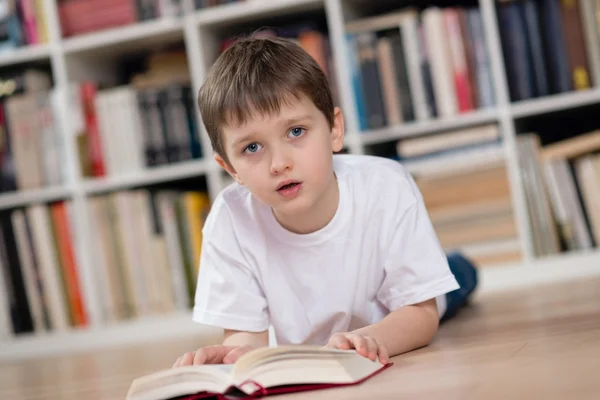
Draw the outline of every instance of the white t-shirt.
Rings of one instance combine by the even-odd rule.
[[[193,315],[195,321],[228,329],[248,331],[263,331],[272,326],[277,344],[296,343],[325,344],[333,333],[349,331],[378,322],[392,310],[436,297],[443,301],[444,294],[460,287],[449,269],[446,257],[434,232],[416,184],[399,163],[380,157],[353,155],[335,155],[334,166],[340,192],[340,204],[331,222],[318,231],[308,234],[295,234],[282,227],[274,217],[269,206],[252,196],[245,187],[234,184],[223,190],[215,200],[203,229],[203,245]],[[446,306],[443,302],[437,305],[442,313]]]

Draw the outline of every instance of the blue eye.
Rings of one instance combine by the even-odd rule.
[[[306,131],[304,128],[300,128],[298,127],[296,128],[292,128],[289,132],[290,135],[294,137],[298,137],[302,136],[305,132]]]
[[[261,149],[260,145],[256,143],[252,143],[246,147],[243,152],[246,153],[255,153]]]

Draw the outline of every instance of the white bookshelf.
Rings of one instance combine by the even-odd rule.
[[[519,235],[518,245],[526,258],[521,263],[500,265],[482,270],[482,292],[568,279],[600,273],[600,251],[563,254],[542,258],[533,257],[524,195],[519,176],[515,146],[515,119],[600,103],[600,92],[598,88],[583,92],[576,92],[511,104],[504,73],[502,53],[493,0],[480,0],[488,50],[490,55],[496,99],[495,107],[448,118],[419,122],[359,133],[350,75],[346,62],[348,53],[344,38],[344,17],[354,13],[348,6],[354,4],[358,10],[367,2],[356,0],[251,0],[246,3],[230,4],[189,13],[180,18],[161,19],[66,39],[61,38],[58,24],[56,0],[49,0],[46,5],[50,44],[0,54],[0,68],[35,61],[45,61],[51,64],[56,87],[66,89],[67,85],[84,77],[93,78],[110,72],[110,55],[180,40],[185,44],[194,94],[200,88],[209,65],[214,61],[219,35],[228,27],[307,12],[321,11],[327,20],[341,104],[346,113],[347,145],[351,153],[361,154],[371,145],[394,140],[490,123],[498,123],[504,140],[503,148],[481,156],[485,160],[505,159],[508,165],[513,204]],[[206,177],[210,197],[214,198],[227,182],[217,164],[209,158],[98,179],[84,179],[78,169],[79,161],[68,118],[66,106],[62,113],[67,157],[72,179],[63,187],[40,189],[0,195],[0,210],[61,199],[73,199],[76,230],[76,257],[81,270],[82,285],[93,322],[88,329],[13,338],[0,342],[0,360],[7,360],[175,337],[179,335],[213,335],[214,329],[193,324],[189,312],[106,325],[97,318],[100,300],[95,291],[90,243],[94,240],[88,225],[88,199],[95,194],[194,177]],[[442,161],[420,165],[414,168],[446,169],[453,166]],[[202,130],[201,141],[205,156],[211,145],[207,136]]]
[[[8,192],[0,195],[0,210],[8,209],[22,206],[49,202],[62,199],[67,199],[73,196],[74,190],[68,187],[59,186],[57,187],[51,187],[25,190],[18,192]]]
[[[193,160],[144,170],[125,175],[119,175],[111,177],[92,179],[86,180],[83,184],[85,193],[90,194],[126,189],[136,186],[149,185],[204,175],[217,170],[217,165],[203,160]]]
[[[487,123],[494,123],[498,122],[499,114],[495,108],[490,109],[478,110],[454,116],[429,120],[406,123],[402,125],[392,126],[380,129],[363,132],[357,135],[363,145],[368,145],[395,140],[440,132],[466,128]]]
[[[557,111],[600,103],[600,88],[594,88],[584,91],[547,96],[547,97],[516,102],[511,105],[511,113],[514,118],[518,118],[531,116],[553,112]]]
[[[3,67],[36,61],[49,60],[51,49],[49,45],[45,44],[40,44],[38,45],[34,45],[23,48],[17,49],[13,51],[0,54],[0,67]]]

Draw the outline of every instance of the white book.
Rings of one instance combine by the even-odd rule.
[[[127,87],[124,93],[125,100],[125,104],[127,111],[128,118],[127,120],[129,129],[131,130],[130,143],[129,156],[132,162],[132,169],[139,171],[145,169],[145,164],[144,137],[145,133],[143,130],[142,116],[138,105],[137,92],[133,87]]]
[[[145,270],[146,266],[142,264],[141,257],[139,253],[140,247],[138,241],[136,225],[138,222],[135,217],[135,204],[129,191],[124,191],[115,193],[119,226],[121,232],[122,246],[126,266],[124,272],[129,283],[136,311],[138,316],[148,315],[149,307],[148,294],[145,275]]]
[[[590,234],[586,224],[582,209],[578,197],[577,190],[575,186],[573,174],[570,172],[569,163],[566,159],[558,159],[549,161],[542,161],[543,168],[545,175],[550,198],[554,213],[558,222],[568,229],[572,230],[571,234],[574,236],[576,244],[575,249],[588,249],[592,247],[592,243]]]
[[[147,298],[149,310],[153,314],[163,309],[162,302],[163,294],[162,296],[163,286],[168,283],[160,281],[159,264],[160,260],[156,259],[154,253],[155,251],[152,240],[152,231],[150,202],[147,198],[150,193],[146,190],[136,190],[131,193],[131,200],[135,206],[135,224],[138,240],[140,259],[144,272],[145,284],[148,294]]]
[[[88,220],[89,232],[93,233],[92,235],[94,239],[90,241],[89,245],[93,267],[94,276],[97,296],[99,303],[100,321],[105,322],[116,320],[116,315],[115,311],[117,307],[111,290],[108,269],[108,259],[109,255],[104,251],[104,237],[101,230],[102,221],[99,219],[104,217],[103,210],[103,198],[99,197],[93,197],[88,200],[89,208],[88,206],[89,216]]]
[[[587,53],[592,80],[594,86],[600,86],[600,32],[599,28],[600,22],[600,10],[597,10],[598,4],[592,0],[579,0],[579,4],[582,23],[582,28],[584,36],[585,48]]]
[[[600,206],[600,178],[596,172],[594,155],[587,155],[575,160],[575,167],[577,179],[580,187],[584,205],[589,219],[593,237],[596,243],[600,243]]]
[[[402,36],[409,82],[411,93],[414,112],[416,120],[426,120],[432,117],[427,101],[425,86],[423,75],[421,71],[421,59],[419,46],[420,46],[418,30],[418,17],[416,13],[410,13],[405,16],[401,23]]]
[[[171,271],[173,290],[176,307],[181,310],[189,309],[188,292],[186,281],[185,272],[181,250],[181,238],[178,231],[175,207],[175,202],[177,198],[177,194],[173,192],[160,192],[158,196],[157,200],[166,240]]]
[[[440,8],[434,7],[429,7],[423,13],[423,20],[427,44],[428,54],[430,61],[432,77],[436,106],[438,114],[441,118],[456,115],[458,109],[456,93],[454,83],[454,74],[450,52],[450,47],[449,40],[444,21],[443,12]]]
[[[58,255],[54,249],[50,218],[47,206],[43,205],[34,205],[26,210],[28,219],[31,223],[33,242],[38,259],[44,292],[45,300],[48,308],[51,330],[56,331],[66,330],[69,325],[66,304],[65,293],[61,279],[61,274],[58,263]]]
[[[495,106],[494,89],[492,79],[489,53],[485,43],[485,34],[482,21],[481,10],[478,8],[472,8],[467,11],[468,28],[473,41],[473,48],[476,61],[476,75],[479,105],[480,108],[488,108]]]
[[[113,176],[117,174],[117,155],[113,148],[113,136],[112,132],[114,128],[112,121],[114,117],[110,114],[109,103],[109,93],[105,91],[99,91],[95,97],[95,109],[97,120],[104,165],[105,169],[105,174],[108,176]]]
[[[69,101],[67,93],[63,88],[55,87],[50,94],[50,101],[52,109],[52,114],[54,125],[54,146],[57,159],[57,165],[59,177],[59,184],[71,182],[77,171],[72,168],[67,155],[66,142],[66,123],[65,119],[67,114],[64,110],[65,106],[71,106],[66,102]],[[78,111],[70,109],[69,115]]]

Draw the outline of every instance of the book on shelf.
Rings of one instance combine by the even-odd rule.
[[[77,236],[73,226],[71,202],[59,201],[48,205],[34,205],[26,208],[0,212],[0,272],[3,276],[0,289],[0,337],[7,338],[22,334],[38,334],[50,330],[59,332],[70,326],[83,327],[88,325],[89,321],[80,279],[80,265],[75,253]]]
[[[90,80],[69,84],[69,105],[74,110],[70,115],[72,124],[77,140],[80,164],[84,177],[96,178],[134,173],[149,168],[200,159],[203,155],[200,139],[200,128],[196,114],[185,50],[174,49],[152,53],[147,58],[146,69],[131,76],[128,83],[110,87],[105,86],[101,83]]]
[[[600,240],[600,131],[591,131],[543,146],[537,133],[530,132],[521,134],[517,137],[520,172],[522,177],[535,255],[555,254],[563,251],[584,250],[597,246]]]
[[[345,42],[348,50],[353,92],[361,131],[396,125],[439,117],[448,117],[478,109],[491,107],[495,104],[489,55],[486,47],[481,13],[478,7],[438,7],[430,6],[421,10],[409,7],[379,15],[369,16],[350,21],[345,24]]]
[[[391,363],[381,364],[378,360],[372,361],[353,350],[340,350],[308,345],[289,345],[276,347],[267,347],[253,350],[241,356],[235,364],[225,364],[190,366],[181,367],[160,371],[135,379],[129,388],[126,399],[135,400],[200,399],[231,395],[240,398],[253,398],[279,394],[316,390],[360,384],[391,366]]]
[[[195,284],[198,275],[202,238],[202,228],[210,207],[207,193],[191,191],[137,189],[93,196],[88,199],[88,227],[93,239],[90,243],[90,270],[94,285],[94,294],[85,293],[81,260],[77,253],[80,236],[75,224],[71,201],[58,201],[48,204],[38,204],[0,212],[0,336],[2,340],[25,334],[37,335],[49,332],[60,332],[76,327],[86,328],[133,318],[187,310],[191,307]],[[98,305],[97,313],[92,312],[89,302],[92,295]]]
[[[52,87],[50,73],[43,69],[26,68],[22,69],[12,69],[0,71],[0,85],[3,89],[0,93],[0,131],[3,139],[0,145],[1,159],[0,163],[1,175],[0,192],[4,192],[62,185],[68,180],[69,169],[66,161],[64,136],[61,131],[59,90]]]
[[[600,11],[600,3],[592,0],[497,0],[498,25],[511,101],[516,101],[572,91],[589,89],[600,84],[600,27],[597,16]]]
[[[100,295],[102,320],[106,322],[189,309],[193,301],[193,295],[198,273],[202,239],[202,228],[211,204],[206,193],[189,191],[135,189],[90,197],[90,226],[97,236],[91,248],[94,260],[95,277]]]
[[[0,9],[0,54],[7,53],[24,46],[48,43],[47,18],[44,7],[45,0],[4,0]]]

